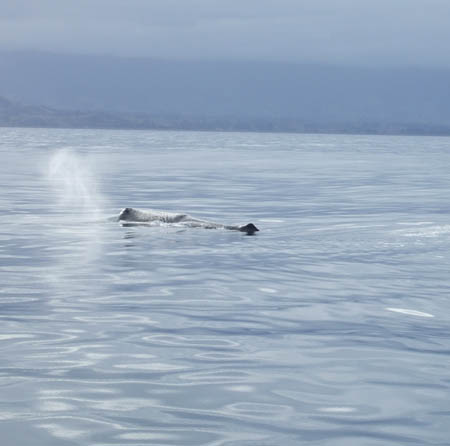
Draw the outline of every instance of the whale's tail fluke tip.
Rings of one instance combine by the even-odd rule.
[[[247,225],[239,227],[239,231],[248,233],[247,234],[247,235],[251,235],[260,230],[252,223],[247,224]]]

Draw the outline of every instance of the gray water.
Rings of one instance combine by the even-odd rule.
[[[450,445],[449,301],[450,219],[450,138],[71,130],[0,129],[0,436],[2,446],[131,445],[315,445],[326,446]],[[261,230],[254,236],[223,230],[210,230],[162,224],[150,227],[122,227],[113,217],[126,206],[188,213],[196,217],[228,224],[255,223]]]

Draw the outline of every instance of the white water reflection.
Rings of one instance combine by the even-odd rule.
[[[424,312],[416,310],[399,308],[386,308],[386,310],[393,312],[401,313],[403,314],[421,317],[432,318],[436,317],[435,316],[429,313]]]

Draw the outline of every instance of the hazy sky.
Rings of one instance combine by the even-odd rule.
[[[278,60],[297,62],[313,62],[361,65],[414,65],[432,67],[450,67],[450,0],[0,0],[0,50],[39,50],[59,52],[98,53],[165,58]]]

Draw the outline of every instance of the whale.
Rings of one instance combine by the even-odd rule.
[[[248,235],[252,235],[260,230],[252,223],[249,223],[243,226],[222,224],[196,218],[184,213],[175,213],[151,209],[147,210],[141,210],[127,207],[120,212],[118,217],[118,221],[123,222],[128,226],[133,225],[146,224],[150,224],[153,222],[159,222],[171,224],[181,224],[188,227],[210,229],[222,229],[238,231],[246,233]]]

